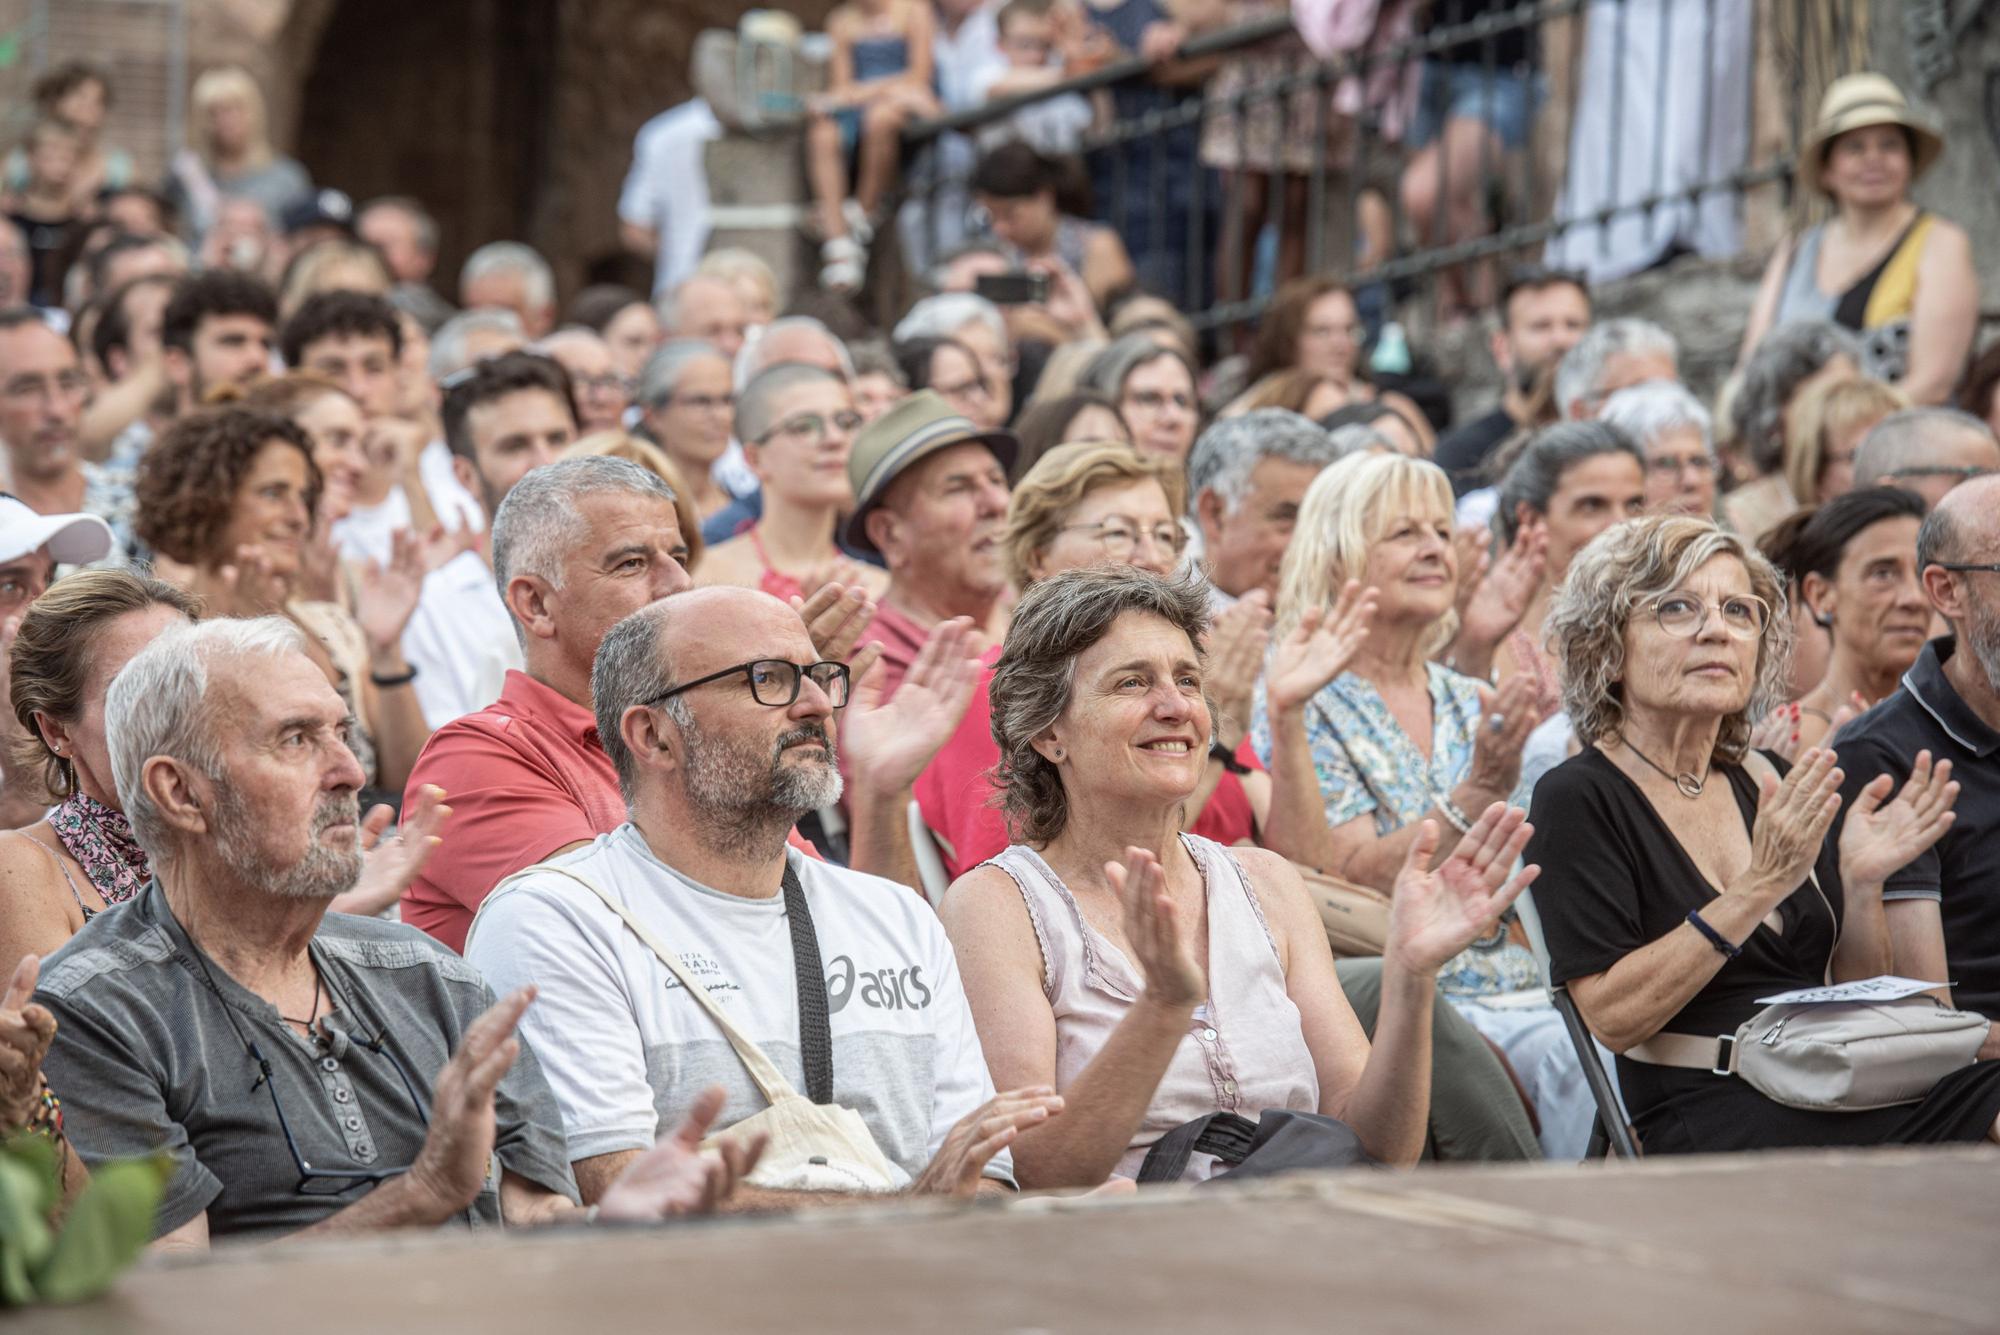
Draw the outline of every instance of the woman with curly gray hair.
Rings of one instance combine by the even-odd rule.
[[[1952,822],[1951,764],[1919,754],[1910,780],[1891,802],[1892,778],[1882,774],[1859,791],[1836,842],[1827,842],[1843,777],[1832,751],[1807,749],[1791,769],[1750,748],[1751,719],[1779,698],[1790,636],[1779,576],[1739,538],[1700,518],[1662,515],[1622,525],[1598,538],[1573,563],[1548,623],[1562,671],[1564,703],[1585,748],[1536,785],[1527,855],[1549,859],[1536,894],[1555,982],[1566,984],[1591,1031],[1615,1053],[1624,1100],[1647,1153],[1707,1152],[1817,1145],[1972,1140],[1994,1135],[2000,1108],[2000,1066],[1983,1062],[1944,1078],[1921,1103],[1866,1111],[1810,1112],[1774,1102],[1742,1080],[1715,1073],[1715,1035],[1733,1033],[1771,993],[1888,973],[1895,965],[1881,898],[1885,878],[1928,848]]]
[[[1182,810],[1201,781],[1213,724],[1199,645],[1208,620],[1207,587],[1195,576],[1100,568],[1066,572],[1035,583],[1018,604],[991,687],[992,729],[1001,756],[996,778],[1017,843],[955,882],[942,907],[985,1054],[995,1078],[1056,1086],[1066,1113],[1014,1141],[1015,1168],[1023,1187],[1083,1186],[1137,1173],[1151,1145],[1169,1130],[1215,1111],[1310,1110],[1348,1121],[1371,1157],[1390,1163],[1412,1163],[1424,1146],[1429,1108],[1434,977],[1535,875],[1508,875],[1528,833],[1519,810],[1492,809],[1435,868],[1436,826],[1414,842],[1396,883],[1373,1049],[1341,990],[1323,925],[1295,868],[1273,852],[1224,846],[1182,831]],[[1335,658],[1351,655],[1364,618],[1348,617],[1325,648]],[[1207,1176],[1215,1165],[1200,1154],[1188,1175]]]

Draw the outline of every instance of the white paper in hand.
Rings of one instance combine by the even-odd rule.
[[[1785,1004],[1839,1003],[1894,1001],[1949,986],[1940,982],[1925,982],[1897,976],[1884,975],[1835,985],[1800,989],[1758,998],[1758,1005]]]

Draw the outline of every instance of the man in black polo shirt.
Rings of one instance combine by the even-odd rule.
[[[1494,450],[1519,428],[1534,426],[1536,388],[1566,352],[1578,343],[1591,323],[1592,301],[1581,277],[1575,274],[1527,265],[1510,274],[1499,301],[1500,326],[1491,335],[1491,353],[1504,381],[1502,400],[1490,413],[1464,424],[1439,439],[1433,459],[1451,478],[1457,496],[1487,484],[1481,469]]]
[[[1933,509],[1919,533],[1918,560],[1927,596],[1954,633],[1930,642],[1903,678],[1901,689],[1842,731],[1834,743],[1846,775],[1843,814],[1865,784],[1884,771],[1894,774],[1899,789],[1920,750],[1952,763],[1960,786],[1955,823],[1931,849],[1887,880],[1883,893],[1899,975],[1950,982],[1956,1006],[2000,1019],[2000,561],[2000,477],[1984,477],[1956,487]],[[1840,824],[1827,837],[1838,840]]]

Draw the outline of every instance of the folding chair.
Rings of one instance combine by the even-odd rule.
[[[1618,1092],[1600,1060],[1598,1047],[1566,987],[1550,981],[1550,957],[1531,891],[1524,891],[1516,901],[1516,908],[1549,991],[1551,1003],[1561,1016],[1598,1111],[1586,1153],[1586,1162],[1605,1157],[1607,1149],[1612,1157],[1631,1159],[1640,1157],[1640,1149]]]
[[[919,803],[913,800],[908,804],[906,817],[908,833],[921,883],[919,889],[933,906],[937,906],[951,881],[932,833],[924,821]]]

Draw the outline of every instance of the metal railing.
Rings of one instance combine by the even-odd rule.
[[[105,70],[115,88],[115,99],[101,134],[101,141],[131,154],[135,179],[148,184],[162,180],[174,152],[181,147],[187,94],[187,19],[184,0],[0,0],[0,43],[13,58],[0,67],[0,103],[13,113],[3,131],[12,136],[26,129],[30,86],[38,74],[69,59],[87,60]]]
[[[1112,102],[1079,145],[1095,191],[1095,217],[1118,229],[1145,285],[1173,299],[1203,329],[1253,322],[1286,276],[1271,253],[1290,251],[1296,273],[1333,273],[1354,290],[1380,284],[1437,295],[1448,278],[1467,294],[1490,288],[1497,260],[1538,258],[1614,278],[1628,251],[1742,251],[1745,198],[1762,200],[1767,244],[1791,201],[1795,152],[1826,82],[1865,63],[1868,0],[1526,0],[1461,22],[1420,26],[1402,38],[1322,61],[1310,56],[1283,13],[1190,40],[1175,55],[1179,67],[1242,62],[1232,78],[1176,89],[1157,82],[1158,68],[1133,57],[1045,88],[911,125],[906,131],[904,245],[919,272],[981,230],[967,184],[980,147],[999,141],[1016,112],[1074,93]],[[1414,173],[1409,121],[1452,108],[1453,86],[1490,123],[1512,121],[1507,134],[1454,132],[1454,149]],[[1286,170],[1293,137],[1302,136],[1310,161]],[[1335,110],[1335,91],[1363,94],[1356,111]],[[1432,198],[1428,212],[1413,215],[1406,196]],[[1304,238],[1281,247],[1279,232],[1303,226]],[[1529,52],[1529,59],[1503,64],[1500,51]]]

